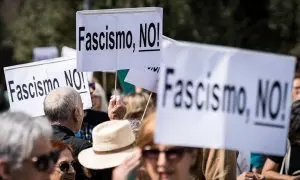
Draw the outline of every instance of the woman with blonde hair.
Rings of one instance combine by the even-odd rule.
[[[167,145],[155,144],[154,141],[155,123],[156,115],[151,113],[143,122],[137,138],[137,146],[142,149],[142,155],[144,162],[143,166],[145,170],[150,176],[152,180],[162,179],[177,180],[182,180],[195,179],[199,180],[216,179],[223,180],[232,179],[236,179],[236,152],[227,150],[209,149],[203,148],[199,149],[186,147],[170,146]],[[220,162],[224,159],[224,163]],[[143,178],[139,179],[143,180]]]
[[[193,175],[192,170],[194,165],[195,165],[197,153],[197,149],[193,148],[186,147],[172,146],[160,144],[155,144],[154,141],[155,117],[155,114],[151,114],[143,121],[142,125],[138,134],[137,142],[137,146],[142,150],[143,165],[142,165],[144,169],[151,178],[153,180],[161,180],[165,179],[172,180],[186,180],[193,179]],[[142,180],[145,178],[141,177],[138,179]]]

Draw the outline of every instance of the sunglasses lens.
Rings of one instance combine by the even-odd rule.
[[[144,150],[143,153],[144,158],[152,160],[154,160],[158,159],[159,153],[159,151],[155,149],[150,149],[152,150]]]
[[[179,161],[183,156],[185,152],[185,150],[186,149],[178,147],[180,148],[174,147],[176,148],[172,148],[164,152],[168,161],[172,162],[170,163],[175,163]],[[158,149],[151,149],[148,147],[144,150],[143,151],[143,156],[144,158],[149,160],[154,161],[158,160],[158,159],[160,152]]]
[[[166,152],[167,158],[167,159],[171,161],[173,160],[177,160],[181,159],[183,155],[185,150],[182,148],[173,148],[175,149],[170,149]]]
[[[60,155],[60,151],[55,151],[51,152],[51,153],[47,155],[43,155],[39,157],[38,158],[36,162],[35,163],[36,168],[40,171],[44,171],[48,170],[48,169],[50,165],[50,160],[55,165],[58,160]]]
[[[58,151],[55,151],[51,152],[50,157],[54,164],[56,164],[60,156],[60,151],[56,150]]]
[[[46,171],[48,169],[49,165],[49,159],[47,155],[43,155],[42,157],[41,155],[35,163],[36,168],[40,171]]]
[[[68,172],[70,168],[70,166],[69,162],[63,162],[59,165],[59,169],[63,172]]]
[[[89,87],[92,89],[95,89],[95,83],[89,83]]]

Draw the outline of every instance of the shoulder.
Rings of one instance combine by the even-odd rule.
[[[69,138],[65,140],[65,142],[71,144],[71,145],[73,148],[75,152],[76,157],[79,153],[81,151],[88,148],[92,147],[92,144],[87,141],[88,140],[81,139],[74,137],[69,137]]]

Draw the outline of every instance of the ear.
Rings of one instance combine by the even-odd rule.
[[[77,122],[82,121],[80,120],[81,116],[80,110],[77,106],[74,111],[74,118],[75,122]]]
[[[3,180],[7,180],[11,179],[10,171],[8,165],[8,163],[6,161],[2,160],[0,160],[0,178],[5,179]]]

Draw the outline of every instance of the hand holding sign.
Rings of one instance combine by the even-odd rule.
[[[120,96],[115,96],[115,95],[111,97],[109,104],[108,111],[108,115],[111,121],[112,120],[119,120],[123,119],[126,113],[126,107],[123,101]]]

